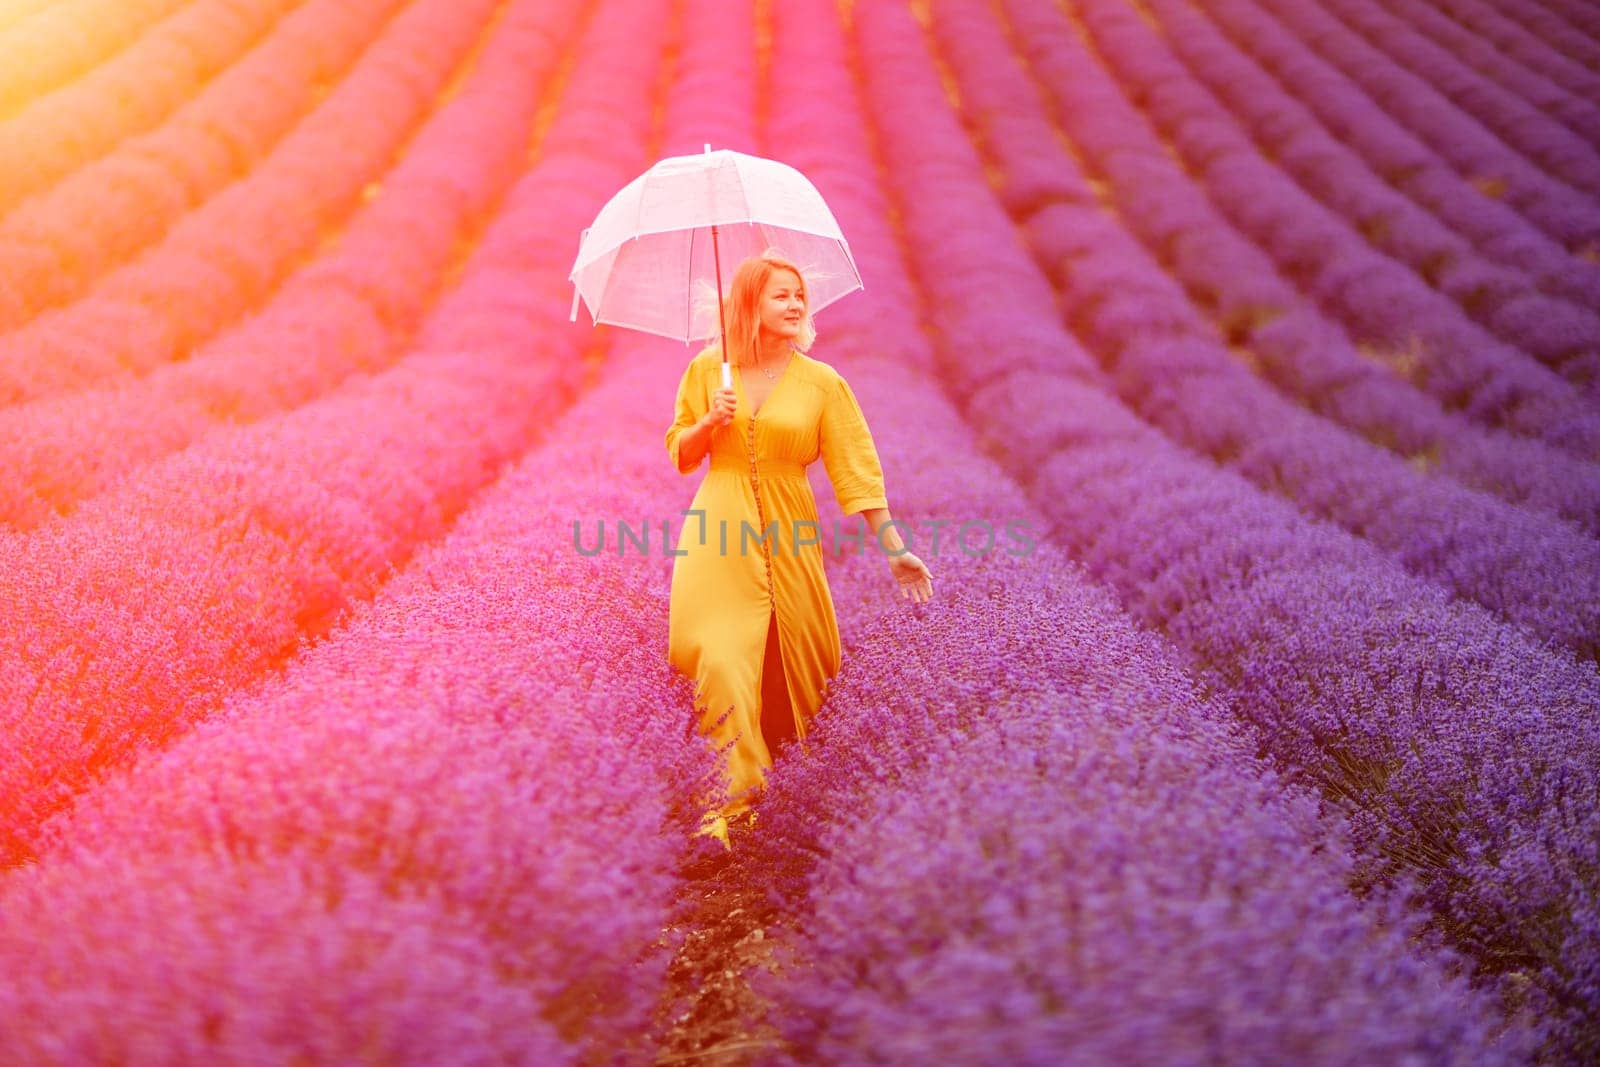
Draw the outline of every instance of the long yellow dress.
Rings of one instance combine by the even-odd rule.
[[[824,572],[815,499],[805,472],[808,465],[821,457],[844,516],[887,506],[882,470],[864,415],[846,380],[827,364],[795,351],[758,412],[752,412],[739,367],[731,367],[737,403],[733,422],[712,432],[709,469],[680,528],[670,591],[669,660],[695,683],[700,732],[718,749],[728,744],[728,800],[719,811],[724,820],[749,809],[773,760],[761,729],[761,694],[769,629],[775,622],[784,684],[793,713],[795,737],[802,742],[840,663],[841,649],[836,615]],[[667,451],[680,474],[694,473],[679,457],[679,437],[710,410],[713,393],[721,384],[721,355],[714,346],[701,351],[685,370],[678,389],[675,418],[665,437]],[[711,832],[726,840],[726,821]],[[874,551],[869,533],[863,550]],[[714,720],[731,708],[720,726]]]

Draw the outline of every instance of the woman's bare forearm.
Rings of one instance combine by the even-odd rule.
[[[885,507],[867,509],[861,512],[868,529],[872,531],[881,549],[887,554],[897,554],[903,552],[906,547],[897,527],[888,524],[893,522],[889,509]]]

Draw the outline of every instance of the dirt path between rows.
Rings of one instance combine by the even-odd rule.
[[[708,861],[689,871],[669,925],[663,932],[663,944],[673,943],[681,934],[683,943],[670,966],[655,1023],[659,1041],[658,1065],[701,1065],[727,1067],[757,1063],[783,1050],[776,1027],[767,1020],[769,1006],[749,988],[748,977],[759,969],[776,970],[771,932],[777,915],[758,891],[736,837],[733,854]]]

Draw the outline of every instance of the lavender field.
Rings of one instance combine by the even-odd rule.
[[[0,1064],[1585,1064],[1600,1061],[1600,7],[1574,0],[0,0]],[[906,602],[812,466],[845,662],[807,741],[778,759],[753,830],[729,859],[695,828],[717,785],[717,757],[694,732],[693,683],[668,667],[669,536],[695,492],[661,448],[690,347],[569,317],[578,236],[612,194],[657,159],[713,145],[788,161],[817,184],[846,233],[866,288],[820,313],[814,356],[845,375],[873,429],[896,519],[935,577],[931,603]]]

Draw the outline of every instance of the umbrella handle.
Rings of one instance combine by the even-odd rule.
[[[732,388],[726,333],[720,264],[720,255],[717,226],[713,223],[711,230],[717,289],[719,324],[719,334],[721,342],[722,361],[721,368],[722,386],[725,390]],[[706,145],[707,153],[710,145]]]

